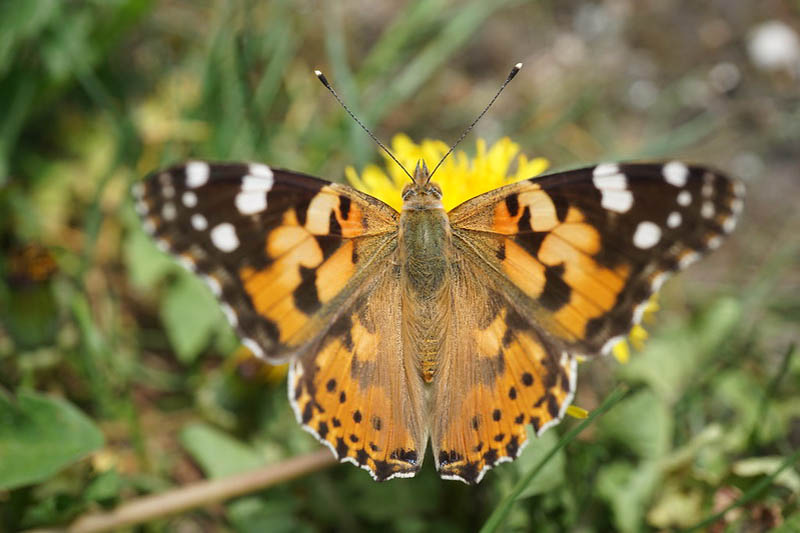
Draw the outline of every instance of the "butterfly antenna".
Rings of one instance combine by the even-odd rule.
[[[323,73],[319,70],[313,71],[319,80],[331,93],[338,102],[349,115],[372,139],[378,146],[386,152],[389,156],[407,175],[413,182],[413,178],[408,171],[385,145],[359,120],[351,111],[338,95],[332,87]]]
[[[453,151],[456,147],[474,127],[494,103],[507,85],[516,75],[522,67],[522,63],[517,63],[511,70],[508,76],[489,103],[471,124],[466,129],[454,144],[450,148],[446,154],[441,159],[430,174],[429,181],[441,165]]]

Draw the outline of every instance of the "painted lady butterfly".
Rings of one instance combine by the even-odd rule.
[[[673,161],[666,164],[606,164],[528,179],[482,194],[445,213],[440,192],[422,161],[404,190],[402,212],[348,186],[258,164],[219,164],[194,161],[159,171],[133,187],[138,212],[159,246],[208,283],[246,347],[269,362],[289,362],[288,394],[298,421],[342,460],[361,466],[377,480],[414,476],[420,468],[429,438],[440,477],[476,484],[493,465],[516,458],[526,443],[526,425],[540,433],[560,421],[573,397],[576,380],[576,356],[606,353],[639,321],[647,301],[669,276],[718,246],[733,229],[743,205],[743,186],[714,171]]]

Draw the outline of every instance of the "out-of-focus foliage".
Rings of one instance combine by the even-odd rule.
[[[714,165],[746,180],[749,191],[742,225],[719,252],[665,287],[662,309],[645,345],[624,367],[609,359],[582,364],[576,404],[594,409],[617,381],[631,384],[634,392],[587,433],[552,459],[514,507],[505,527],[515,530],[642,531],[691,526],[746,494],[800,446],[800,358],[794,349],[800,329],[800,219],[796,208],[800,135],[800,13],[797,2],[715,2],[605,0],[592,3],[418,0],[409,2],[190,2],[29,0],[0,2],[0,406],[0,531],[63,524],[83,513],[205,478],[222,476],[315,450],[319,445],[296,424],[280,373],[246,357],[207,290],[157,250],[140,229],[128,196],[129,185],[154,168],[190,157],[256,160],[341,181],[348,164],[360,169],[380,159],[377,149],[319,85],[311,70],[321,68],[356,113],[384,140],[401,131],[414,138],[455,139],[491,97],[511,65],[521,60],[525,67],[475,131],[490,142],[509,135],[528,156],[545,156],[558,168],[613,159],[681,158]],[[562,426],[531,444],[518,461],[496,468],[477,488],[438,479],[429,458],[418,478],[378,484],[352,465],[338,466],[232,502],[150,524],[153,531],[186,527],[244,531],[347,530],[460,531],[481,524],[518,478],[552,446]],[[795,530],[800,527],[800,478],[791,466],[746,505],[725,515],[711,531]]]

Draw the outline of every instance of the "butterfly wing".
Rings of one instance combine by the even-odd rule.
[[[290,400],[299,422],[344,461],[352,462],[370,471],[376,480],[412,476],[421,467],[427,436],[422,417],[420,377],[406,374],[399,338],[401,309],[397,274],[391,263],[396,249],[397,213],[381,202],[350,187],[260,165],[189,163],[155,173],[134,188],[137,211],[161,248],[175,255],[183,265],[201,275],[221,302],[226,314],[247,346],[258,355],[277,362],[293,354],[288,381]]]
[[[247,346],[258,355],[276,363],[311,344],[329,328],[339,309],[354,298],[376,264],[389,254],[396,239],[396,212],[381,202],[349,187],[257,164],[211,164],[197,161],[156,172],[133,188],[137,209],[145,227],[162,249],[174,255],[187,268],[201,275],[220,301],[227,317]]]
[[[528,423],[539,433],[561,420],[572,398],[576,379],[575,354],[591,355],[609,350],[640,319],[643,306],[671,272],[687,266],[704,252],[718,246],[723,236],[732,230],[742,206],[742,186],[708,169],[672,163],[665,165],[605,165],[550,175],[509,185],[467,201],[449,213],[457,259],[451,267],[454,309],[435,384],[430,437],[440,475],[474,484],[495,464],[515,459],[525,443]]]
[[[542,432],[562,418],[573,397],[577,372],[574,358],[532,326],[507,297],[502,287],[488,274],[484,261],[469,250],[463,251],[450,267],[452,313],[447,335],[440,353],[440,364],[433,385],[431,440],[437,468],[442,478],[478,483],[487,470],[499,463],[512,460],[518,456],[527,441],[527,426],[531,424],[537,432]]]
[[[743,205],[743,186],[712,170],[673,162],[665,164],[608,164],[549,175],[513,184],[469,200],[449,212],[455,245],[476,252],[514,302],[521,314],[562,342],[573,353],[589,355],[607,351],[640,320],[648,299],[672,273],[696,261],[702,254],[719,246],[724,236],[732,230]]]
[[[401,288],[398,269],[390,267],[379,272],[351,306],[345,309],[317,346],[292,361],[289,378],[289,394],[299,421],[332,450],[339,460],[351,462],[370,472],[374,479],[381,481],[397,477],[411,477],[420,469],[424,456],[427,439],[427,428],[424,418],[422,382],[419,373],[407,370],[415,367],[405,362],[401,330]]]

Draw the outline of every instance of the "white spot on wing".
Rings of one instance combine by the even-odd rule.
[[[633,204],[633,196],[631,192],[627,190],[601,190],[602,196],[601,205],[606,209],[620,213],[625,213],[630,210]]]
[[[183,255],[177,256],[177,261],[187,270],[191,272],[196,272],[196,266],[194,262],[189,258]]]
[[[739,198],[734,198],[731,202],[730,208],[734,215],[739,215],[743,209],[743,200]]]
[[[669,214],[666,223],[669,228],[674,228],[679,227],[682,221],[682,217],[680,213],[676,211],[674,211]]]
[[[720,236],[716,235],[709,239],[707,243],[707,247],[712,250],[717,249],[722,244],[722,240],[723,240]]]
[[[728,233],[732,232],[735,227],[737,222],[735,217],[727,217],[722,224],[723,232],[724,230],[727,234]]]
[[[207,219],[201,214],[196,213],[191,216],[190,222],[193,228],[198,231],[203,231],[207,228],[208,224]]]
[[[221,286],[219,282],[215,277],[208,275],[202,275],[202,278],[214,295],[218,297],[222,294],[222,290]]]
[[[596,166],[592,173],[592,180],[594,185],[601,193],[601,205],[606,209],[620,213],[624,213],[628,211],[633,204],[633,196],[627,187],[627,179],[625,175],[619,171],[619,166],[614,163],[604,163]]]
[[[714,216],[715,211],[713,203],[709,201],[704,201],[701,208],[701,213],[702,217],[708,219]]]
[[[235,328],[238,324],[238,318],[235,312],[232,307],[225,303],[221,303],[221,308],[223,312],[230,324]]]
[[[615,174],[597,175],[593,176],[593,182],[596,187],[601,190],[627,190],[627,180],[624,174],[620,173]]]
[[[255,356],[260,358],[264,358],[265,353],[261,347],[252,339],[245,337],[241,339],[242,344],[252,352]]]
[[[685,269],[690,265],[696,262],[700,258],[700,254],[692,251],[687,253],[683,255],[679,261],[679,269]]]
[[[682,206],[686,206],[691,205],[692,197],[690,192],[684,190],[679,193],[677,197],[677,203]]]
[[[210,235],[213,244],[220,250],[226,252],[231,252],[238,248],[239,244],[239,240],[234,227],[232,224],[225,222],[216,226],[211,230]]]
[[[163,185],[161,190],[162,194],[165,198],[173,198],[175,194],[175,190],[172,184],[170,183],[166,183],[168,184]]]
[[[196,188],[205,184],[208,180],[210,172],[210,168],[207,163],[198,161],[188,162],[185,168],[186,180],[186,186],[190,188]]]
[[[239,193],[238,193],[235,199],[235,205],[240,214],[245,215],[249,215],[261,212],[265,210],[267,206],[266,192],[248,192],[244,191]]]
[[[248,166],[250,173],[243,178],[241,192],[236,195],[235,204],[240,214],[247,215],[253,214],[264,211],[267,206],[267,193],[271,190],[274,180],[272,171],[266,165],[260,164],[252,164]]]
[[[154,221],[150,218],[148,218],[144,220],[142,224],[143,228],[147,233],[152,235],[155,231],[156,227]]]
[[[273,174],[271,170],[268,166],[263,164],[254,163],[249,165],[248,169],[249,175],[254,177],[263,179],[269,181],[269,188],[265,190],[269,190],[272,186],[273,178]]]
[[[175,219],[177,212],[175,205],[171,202],[166,202],[162,207],[162,215],[164,219],[170,221]]]
[[[144,183],[139,182],[132,184],[131,191],[135,198],[142,198],[144,194],[145,188],[143,184]]]
[[[140,200],[135,203],[135,209],[137,213],[141,216],[145,215],[149,210],[147,203],[142,200]]]
[[[636,247],[642,249],[647,249],[656,245],[659,241],[661,237],[661,229],[655,223],[648,221],[643,221],[638,224],[633,237],[633,242]]]
[[[689,173],[689,169],[683,162],[673,161],[665,165],[662,170],[662,174],[666,182],[677,187],[682,187],[686,185]]]
[[[599,177],[611,175],[619,173],[619,166],[615,163],[603,163],[597,165],[593,170],[593,177]]]
[[[194,208],[197,204],[197,196],[194,192],[190,191],[185,191],[182,196],[182,201],[185,207]]]

